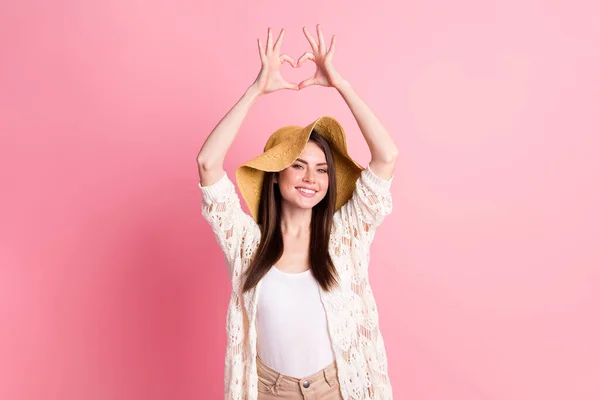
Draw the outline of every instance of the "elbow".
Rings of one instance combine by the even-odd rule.
[[[196,159],[199,168],[204,171],[209,170],[216,164],[215,160],[210,159],[206,157],[201,154],[199,154]]]
[[[386,152],[378,157],[377,156],[377,161],[384,164],[395,164],[398,157],[398,153],[397,149],[393,149],[391,150]]]
[[[196,161],[199,166],[207,164],[206,163],[206,159],[200,154],[198,154],[196,158]]]
[[[398,151],[399,150],[395,149],[388,155],[388,162],[393,163],[394,163],[397,161],[398,155]]]

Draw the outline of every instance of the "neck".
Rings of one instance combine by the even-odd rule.
[[[284,206],[282,207],[281,224],[282,233],[287,236],[302,237],[310,235],[310,227],[312,216],[312,209],[298,209],[300,208],[290,209]]]

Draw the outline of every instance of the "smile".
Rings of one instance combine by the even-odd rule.
[[[300,193],[302,195],[305,197],[313,197],[316,193],[315,191],[307,189],[301,188],[297,188],[297,189]]]

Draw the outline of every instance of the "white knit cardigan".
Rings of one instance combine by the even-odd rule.
[[[393,209],[390,188],[393,178],[384,181],[373,173],[369,165],[359,175],[352,198],[335,213],[329,246],[329,251],[339,277],[340,285],[330,292],[319,289],[326,313],[329,331],[337,364],[341,393],[345,400],[373,399],[382,400],[392,399],[392,390],[388,375],[386,350],[379,327],[377,306],[368,280],[369,251],[376,229]],[[221,179],[212,185],[204,187],[198,184],[202,193],[202,214],[210,225],[225,256],[232,285],[232,289],[227,314],[227,343],[225,361],[225,399],[244,400],[256,400],[258,395],[257,388],[256,348],[257,334],[256,326],[257,296],[260,290],[260,283],[252,290],[242,294],[242,273],[247,268],[260,241],[261,233],[258,225],[251,216],[242,210],[234,185],[225,173]]]

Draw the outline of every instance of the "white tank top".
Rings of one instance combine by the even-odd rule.
[[[257,322],[257,352],[262,361],[268,366],[285,375],[297,378],[303,378],[315,373],[332,363],[335,359],[327,326],[326,314],[321,300],[318,283],[310,270],[299,273],[286,273],[273,266],[263,278],[258,296]]]

